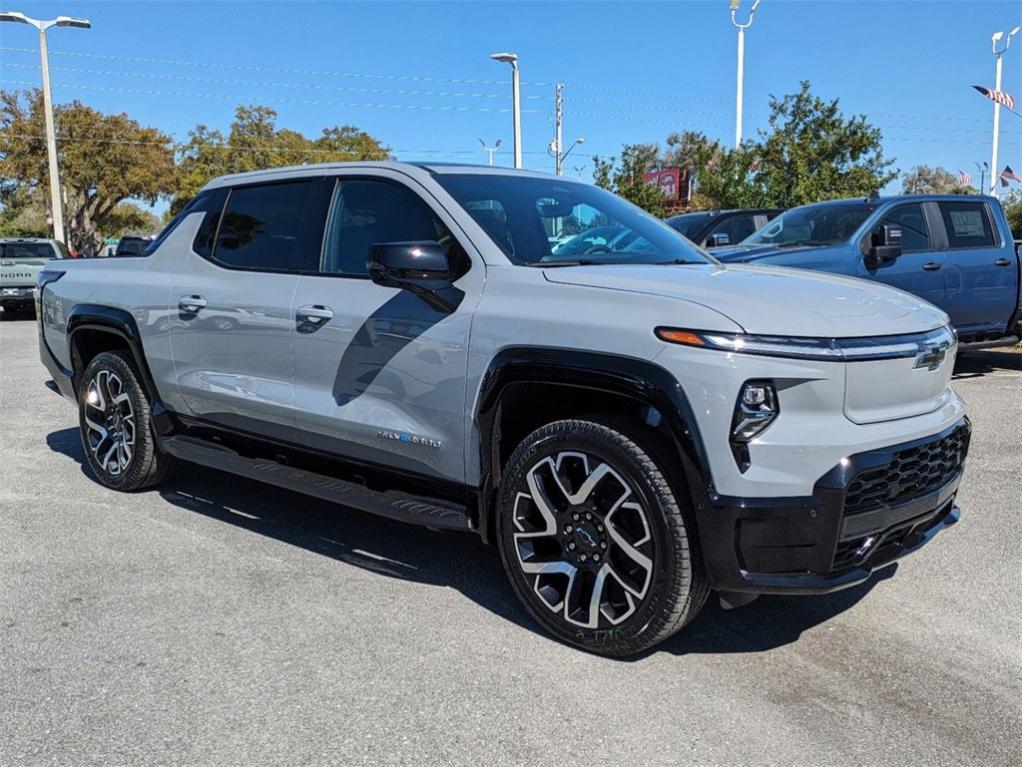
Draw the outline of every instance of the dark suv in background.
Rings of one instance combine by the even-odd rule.
[[[777,209],[747,209],[743,210],[725,210],[693,212],[670,217],[665,222],[697,245],[704,247],[716,247],[736,244],[752,234],[783,211]]]

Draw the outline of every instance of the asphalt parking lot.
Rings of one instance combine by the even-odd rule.
[[[506,585],[496,554],[471,536],[427,532],[193,466],[159,491],[123,496],[100,487],[86,472],[73,406],[46,389],[32,319],[0,321],[0,408],[3,459],[0,463],[0,765],[667,765],[1019,765],[1022,759],[1022,354],[983,351],[962,357],[955,380],[974,422],[973,446],[961,495],[962,521],[917,555],[861,587],[822,598],[765,598],[733,612],[711,604],[687,631],[644,657],[624,662],[597,658],[556,643],[537,630]]]

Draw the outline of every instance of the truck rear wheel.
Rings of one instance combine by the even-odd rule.
[[[707,589],[704,575],[695,562],[689,532],[678,497],[651,453],[641,446],[642,437],[624,433],[621,427],[588,420],[565,420],[549,424],[526,436],[509,460],[503,477],[497,524],[501,559],[516,593],[533,617],[547,630],[564,641],[602,655],[621,656],[638,653],[668,638],[692,619],[706,601]]]
[[[139,490],[160,483],[172,468],[173,458],[159,452],[151,422],[150,404],[131,360],[125,352],[114,351],[99,353],[86,367],[79,393],[80,430],[83,447],[92,472],[101,483],[110,488],[127,492]]]

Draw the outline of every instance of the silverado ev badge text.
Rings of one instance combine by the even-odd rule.
[[[914,368],[924,368],[930,371],[937,370],[944,361],[949,344],[944,343],[935,345],[929,345],[917,353],[914,364]]]
[[[377,436],[381,438],[434,448],[442,448],[442,441],[420,436],[399,432],[381,429],[377,431]]]

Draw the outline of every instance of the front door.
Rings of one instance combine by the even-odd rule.
[[[947,295],[945,267],[946,255],[938,246],[935,233],[922,203],[906,203],[889,208],[866,234],[863,244],[863,254],[869,245],[871,237],[884,223],[899,227],[902,232],[902,254],[896,258],[873,268],[864,258],[861,276],[876,280],[914,294],[939,307],[944,309]]]
[[[292,303],[305,256],[310,250],[318,253],[325,213],[321,215],[317,234],[314,210],[323,179],[305,179],[291,182],[242,186],[230,189],[221,217],[216,213],[204,222],[192,255],[171,294],[171,311],[174,318],[171,333],[172,352],[179,395],[192,415],[221,425],[271,436],[286,437],[293,424],[291,372],[291,346],[295,330]]]
[[[465,479],[464,444],[467,359],[471,311],[482,285],[482,267],[470,268],[467,253],[451,234],[453,222],[398,176],[381,170],[377,176],[337,177],[318,273],[301,275],[293,303],[297,325],[293,341],[295,417],[307,445],[362,462],[380,463],[412,473],[461,482]],[[456,309],[444,312],[405,290],[377,285],[368,278],[366,262],[372,243],[439,240],[467,271],[455,284]]]

